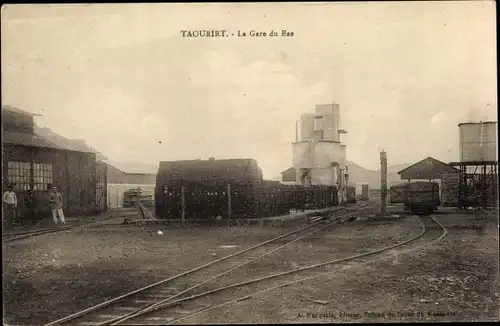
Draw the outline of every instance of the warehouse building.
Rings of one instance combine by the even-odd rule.
[[[19,209],[21,216],[25,214],[24,199],[29,189],[33,189],[38,202],[37,214],[44,217],[50,216],[49,195],[49,187],[53,184],[60,188],[63,194],[65,214],[69,216],[93,214],[106,210],[106,177],[102,169],[96,161],[96,153],[60,146],[35,133],[35,114],[29,113],[10,106],[2,106],[2,180],[3,192],[7,185],[13,185],[18,197]]]
[[[107,209],[119,208],[123,207],[124,197],[125,192],[132,189],[140,188],[145,191],[151,193],[152,199],[156,180],[156,174],[150,173],[139,173],[141,168],[113,162],[112,163],[100,152],[90,146],[82,139],[69,139],[60,135],[45,127],[39,127],[35,124],[34,130],[36,134],[57,145],[63,148],[70,148],[75,151],[95,153],[97,162],[96,166],[98,170],[98,175],[104,175],[106,187],[103,196]]]

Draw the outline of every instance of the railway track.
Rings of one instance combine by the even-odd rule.
[[[287,271],[217,288],[204,292],[192,294],[176,300],[170,300],[166,303],[157,305],[152,308],[137,312],[112,324],[117,325],[123,323],[137,325],[160,325],[177,323],[200,314],[240,301],[278,289],[300,283],[356,266],[370,263],[382,259],[412,251],[441,240],[447,233],[446,229],[433,218],[419,217],[422,228],[422,232],[415,237],[400,243],[370,252]]]
[[[54,233],[87,226],[97,224],[103,221],[109,220],[111,219],[138,215],[138,213],[134,211],[129,212],[131,213],[122,213],[118,215],[100,217],[98,220],[88,222],[76,225],[71,225],[62,227],[54,228],[46,228],[33,231],[21,232],[9,235],[2,236],[3,243],[7,243],[16,241],[24,239],[31,237],[45,234]]]
[[[346,220],[351,217],[369,204],[365,204],[354,208],[350,207],[341,208],[332,213],[336,215],[318,219],[306,226],[217,260],[175,276],[134,291],[50,323],[46,326],[60,324],[83,325],[103,325],[120,323],[130,319],[141,313],[178,299],[182,299],[187,295],[201,291],[204,285],[231,273],[231,272],[272,254],[289,245]]]
[[[142,308],[130,307],[128,302],[123,302],[114,307],[124,312],[121,317],[103,314],[99,315],[83,313],[86,318],[80,320],[79,325],[116,325],[123,324],[146,325],[159,325],[176,323],[186,319],[223,306],[250,298],[264,293],[319,277],[334,273],[341,270],[416,250],[423,246],[430,245],[442,239],[447,233],[446,229],[432,217],[420,217],[422,232],[415,237],[400,243],[366,253],[295,269],[235,284],[224,286],[206,291],[196,291],[196,286],[174,294],[167,292],[162,292],[165,299],[150,304],[151,300],[145,300],[149,303]],[[350,214],[346,213],[341,219],[347,219]],[[340,223],[340,218],[335,221]]]
[[[447,230],[434,218],[420,217],[421,224],[423,230],[418,236],[395,245],[362,254],[297,269],[223,287],[170,302],[164,305],[158,306],[155,310],[142,312],[126,320],[127,324],[140,325],[158,325],[173,324],[219,308],[289,286],[303,283],[316,278],[327,276],[352,267],[367,264],[378,260],[391,258],[395,255],[407,253],[438,242],[447,235]],[[335,266],[333,270],[327,266]],[[329,269],[322,272],[321,269]]]

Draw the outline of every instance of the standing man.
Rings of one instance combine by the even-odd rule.
[[[37,221],[36,212],[37,202],[32,189],[29,189],[26,197],[25,198],[25,206],[27,210],[26,222],[28,222],[34,225]]]
[[[7,223],[7,225],[12,225],[14,222],[16,217],[17,205],[17,197],[14,191],[12,186],[8,186],[7,190],[3,195],[3,204],[5,212],[4,214],[5,220],[3,221]]]
[[[63,200],[62,195],[58,188],[54,186],[53,185],[49,198],[52,211],[53,218],[54,224],[58,224],[58,220],[57,217],[59,216],[60,219],[62,224],[66,224],[64,215],[63,210]]]

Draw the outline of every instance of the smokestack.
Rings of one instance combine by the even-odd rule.
[[[387,215],[387,205],[386,201],[387,195],[387,158],[386,153],[387,152],[383,151],[380,153],[381,169],[381,208],[380,215],[384,216]]]

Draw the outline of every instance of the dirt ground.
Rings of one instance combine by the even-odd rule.
[[[4,324],[29,325],[46,323],[136,289],[290,231],[284,228],[236,227],[208,227],[193,229],[169,229],[158,226],[139,227],[114,225],[59,232],[4,245]],[[377,321],[374,315],[365,315],[368,311],[401,314],[405,312],[433,312],[451,315],[445,320],[467,320],[471,318],[485,320],[498,318],[498,292],[496,275],[498,263],[498,232],[496,220],[489,223],[453,216],[439,215],[439,220],[450,227],[448,236],[439,244],[427,250],[400,256],[397,262],[392,259],[354,268],[296,286],[283,289],[203,314],[184,323],[249,323]],[[341,226],[315,235],[247,268],[251,273],[232,274],[237,279],[263,275],[289,268],[340,258],[386,246],[417,235],[422,230],[414,218],[405,218],[400,220],[366,224],[358,222],[350,226]],[[407,320],[412,317],[400,316],[394,320]],[[452,227],[462,220],[463,225]]]
[[[37,325],[57,319],[125,293],[187,270],[287,232],[287,230],[278,228],[266,229],[255,227],[190,229],[165,229],[160,227],[112,226],[104,227],[97,227],[66,231],[30,238],[17,242],[4,244],[3,249],[4,324],[17,325]],[[233,245],[237,247],[223,248],[224,245]],[[163,234],[159,235],[157,230],[162,230]]]
[[[499,321],[498,238],[498,215],[490,215],[489,221],[485,221],[485,216],[477,215],[452,214],[435,216],[448,230],[448,234],[442,241],[424,249],[398,256],[397,260],[392,257],[368,264],[354,267],[306,282],[302,285],[296,285],[266,293],[250,299],[228,305],[182,321],[182,323],[287,323],[360,322],[364,323],[379,322],[441,321]]]

